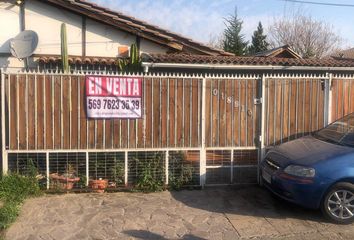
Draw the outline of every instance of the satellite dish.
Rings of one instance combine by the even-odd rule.
[[[12,55],[17,58],[21,59],[26,58],[32,55],[36,48],[38,44],[38,36],[34,31],[28,30],[24,30],[26,31],[23,31],[14,38],[10,40],[10,50]]]

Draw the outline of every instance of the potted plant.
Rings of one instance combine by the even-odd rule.
[[[54,173],[50,174],[50,176],[49,176],[52,181],[54,186],[60,188],[58,189],[70,190],[73,188],[74,184],[80,181],[80,179],[81,178],[77,177],[75,169],[72,165],[73,164],[68,164],[66,167],[66,169],[64,174]]]
[[[91,187],[94,192],[100,193],[104,193],[104,192],[108,185],[108,181],[109,180],[100,178],[95,180],[90,180],[89,182],[89,186]]]

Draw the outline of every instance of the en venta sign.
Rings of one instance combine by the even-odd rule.
[[[95,76],[86,76],[86,98],[87,114],[88,118],[128,118],[130,119],[141,118],[142,114],[142,78],[132,77]]]

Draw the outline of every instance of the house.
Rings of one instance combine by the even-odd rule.
[[[310,133],[354,110],[354,61],[343,59],[303,59],[286,46],[247,57],[235,56],[217,49],[211,48],[155,26],[81,0],[8,0],[0,2],[0,17],[1,65],[1,100],[2,171],[20,172],[28,158],[32,160],[46,180],[47,189],[53,187],[51,176],[65,174],[72,168],[87,181],[102,178],[119,185],[131,186],[137,183],[149,161],[162,172],[159,182],[170,183],[182,170],[182,165],[190,167],[192,178],[190,185],[255,183],[259,178],[258,164],[267,148]],[[13,67],[24,68],[24,63],[10,56],[9,40],[24,29],[31,29],[39,35],[39,45],[28,61],[32,71],[19,71]],[[142,62],[144,72],[126,74],[109,70],[115,66],[116,57],[124,57],[130,43],[137,43],[143,55]],[[69,73],[39,70],[60,68],[60,25],[66,22],[68,33],[69,53],[73,70]]]
[[[72,65],[115,65],[116,57],[126,57],[127,49],[132,43],[137,43],[138,47],[142,53],[164,54],[177,53],[211,55],[233,55],[220,50],[209,47],[177,34],[124,14],[107,9],[83,0],[0,0],[0,67],[24,67],[25,61],[19,60],[10,55],[10,40],[24,30],[31,30],[37,33],[39,41],[36,49],[33,54],[28,60],[29,67],[37,67],[41,64],[54,68],[60,61],[60,28],[62,23],[66,23],[67,32],[69,61]]]
[[[262,57],[269,57],[284,58],[288,58],[301,59],[302,57],[298,54],[288,45],[284,45],[284,46],[277,47],[272,49],[261,52],[256,53],[253,55],[251,56]]]
[[[331,58],[336,59],[347,59],[347,60],[349,59],[354,60],[354,48],[349,48],[351,49],[348,49],[341,51],[335,53],[330,56]]]

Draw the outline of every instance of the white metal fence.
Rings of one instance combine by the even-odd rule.
[[[151,140],[143,135],[145,147],[137,148],[138,143],[132,147],[128,145],[119,147],[113,145],[106,147],[103,141],[103,147],[81,148],[79,143],[76,149],[53,149],[44,147],[40,149],[13,149],[9,147],[11,140],[10,116],[12,109],[10,79],[12,75],[33,75],[35,83],[38,75],[60,76],[60,82],[64,81],[60,72],[20,72],[8,70],[1,72],[1,82],[2,162],[3,172],[12,171],[24,171],[29,158],[45,177],[47,186],[51,187],[50,176],[53,172],[62,173],[68,171],[67,166],[72,166],[80,176],[80,182],[76,183],[76,187],[87,186],[89,179],[106,178],[115,186],[134,184],[141,171],[142,163],[158,157],[158,170],[162,180],[168,185],[169,180],[181,167],[181,163],[188,164],[193,168],[193,179],[191,185],[205,185],[243,183],[256,183],[258,178],[258,162],[263,158],[266,148],[275,144],[290,140],[294,137],[299,137],[324,125],[332,120],[332,81],[344,79],[350,81],[354,80],[353,75],[311,74],[189,74],[156,73],[142,74],[137,75],[160,83],[157,103],[163,100],[162,91],[167,93],[168,107],[161,109],[161,105],[154,106],[154,93],[144,94],[144,103],[151,101],[148,107],[154,110],[158,107],[159,118],[154,120],[154,114],[148,123],[144,117],[141,125],[144,129],[157,127],[159,133],[165,120],[170,127],[169,121],[177,121],[180,107],[183,121],[177,127],[183,130],[182,137],[186,133],[191,137],[196,133],[200,139],[194,147],[189,138],[186,145],[178,146],[176,125],[168,130],[167,135],[158,137],[158,142],[174,138],[174,146],[153,145],[155,135],[149,136]],[[193,93],[185,95],[187,91],[193,92],[192,88],[184,90],[186,81],[193,87],[193,82],[185,79],[197,79],[196,88],[197,113],[195,120],[192,115],[194,110],[191,106],[185,111],[185,106],[179,106],[175,99],[171,105],[170,87],[163,88],[164,79],[177,81],[174,84],[183,86],[182,95],[176,89],[173,97],[185,99],[188,95],[190,104],[192,104]],[[44,110],[42,116],[36,111],[33,118],[35,129],[40,118],[47,115],[44,101]],[[111,73],[78,72],[70,75],[72,77],[81,77],[87,74],[109,74]],[[61,118],[60,134],[71,129],[71,121],[68,129],[63,129],[63,119]],[[94,138],[97,139],[97,126],[99,122],[94,120]],[[140,125],[137,120],[131,123],[138,129]],[[192,129],[193,121],[197,121],[197,130]],[[170,118],[169,111],[174,112],[175,119]],[[28,117],[25,130],[28,139]],[[26,105],[25,114],[32,110]],[[85,101],[79,90],[80,101]],[[66,94],[61,91],[59,100]],[[17,106],[15,115],[20,118]],[[136,130],[136,142],[140,141]],[[308,110],[307,104],[310,110],[310,116],[306,115]],[[185,124],[185,118],[189,118],[189,122]],[[172,128],[173,136],[168,133]],[[61,107],[61,116],[63,116],[63,107]],[[145,144],[152,140],[152,145]],[[32,104],[37,107],[37,101]],[[16,131],[21,131],[19,126]],[[70,102],[70,114],[72,106]],[[119,122],[120,128],[123,122]],[[300,128],[300,122],[304,127]]]

